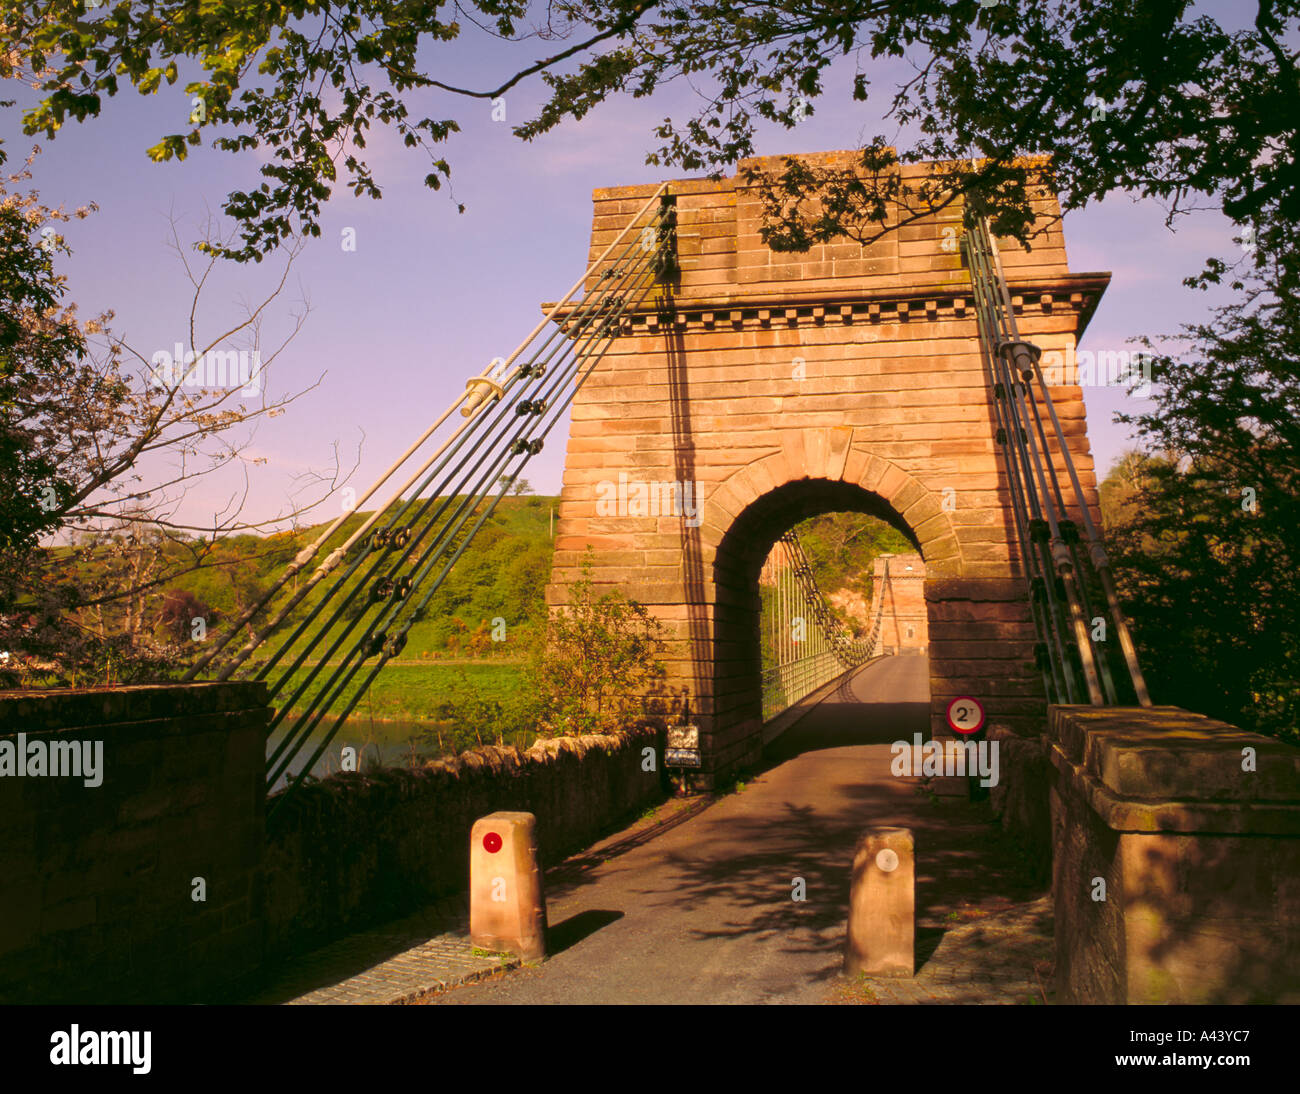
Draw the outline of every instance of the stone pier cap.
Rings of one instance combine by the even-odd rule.
[[[1102,707],[1059,705],[1049,708],[1049,736],[1052,764],[1080,791],[1100,818],[1115,832],[1202,832],[1250,835],[1300,835],[1300,748],[1176,707]]]

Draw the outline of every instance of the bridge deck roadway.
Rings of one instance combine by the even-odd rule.
[[[1051,1001],[1050,901],[1029,882],[984,804],[928,794],[918,780],[891,776],[889,743],[926,730],[928,666],[924,656],[902,656],[871,663],[847,681],[768,748],[775,765],[703,811],[643,842],[623,832],[548,875],[548,906],[553,938],[552,957],[541,966],[513,971],[433,997],[437,1004],[947,1002],[1027,1003]],[[916,830],[919,975],[912,981],[846,981],[838,976],[845,930],[850,861],[860,830],[873,825],[906,825]],[[807,901],[792,902],[792,881],[803,877]]]

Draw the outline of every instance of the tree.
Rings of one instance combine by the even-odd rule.
[[[182,67],[202,69],[186,85],[179,132],[164,136],[149,152],[157,160],[181,158],[209,132],[218,148],[236,153],[262,149],[264,185],[230,194],[223,209],[238,226],[238,241],[210,241],[210,253],[259,262],[287,238],[319,234],[320,205],[337,182],[340,159],[354,193],[381,196],[363,155],[371,124],[386,125],[430,159],[429,187],[441,188],[452,170],[435,148],[459,128],[443,104],[496,98],[531,77],[544,81],[550,94],[536,115],[513,129],[525,141],[585,115],[616,92],[645,96],[681,76],[708,85],[697,115],[658,127],[651,163],[715,172],[752,153],[759,119],[792,127],[813,110],[832,62],[852,54],[858,62],[852,100],[867,104],[882,64],[905,57],[915,75],[886,94],[881,132],[863,141],[857,164],[829,170],[795,160],[747,176],[768,203],[763,234],[773,248],[796,250],[842,235],[867,242],[911,219],[948,207],[990,217],[995,233],[1031,242],[1041,190],[1055,190],[1066,212],[1118,191],[1164,201],[1170,221],[1202,202],[1221,209],[1239,229],[1241,253],[1234,263],[1214,256],[1192,283],[1204,286],[1229,279],[1251,309],[1264,296],[1283,301],[1300,293],[1300,252],[1293,246],[1300,209],[1298,34],[1300,6],[1295,0],[1258,0],[1252,24],[1237,30],[1180,0],[853,0],[846,4],[745,3],[734,0],[555,0],[543,25],[523,30],[529,9],[524,0],[485,0],[455,8],[500,37],[565,41],[535,63],[474,88],[438,80],[437,51],[462,33],[438,1],[324,0],[276,5],[230,0],[219,19],[191,0],[164,0],[88,12],[83,4],[21,0],[0,16],[0,64],[39,86],[43,98],[23,117],[26,132],[53,135],[68,119],[87,120],[127,84],[148,95],[180,81]],[[1288,361],[1251,350],[1250,324],[1240,324],[1215,353],[1247,351],[1261,382],[1216,389],[1163,421],[1172,438],[1229,433],[1221,412],[1287,376]],[[1286,482],[1286,439],[1232,449],[1261,474],[1281,459],[1268,490]],[[933,161],[933,166],[904,175],[899,166]],[[1212,450],[1198,464],[1219,475]]]
[[[1135,514],[1135,507],[1140,504],[1140,492],[1147,475],[1147,468],[1151,458],[1140,449],[1134,448],[1123,453],[1099,486],[1100,506],[1104,533],[1110,535],[1131,522]]]
[[[161,651],[153,638],[161,590],[215,562],[237,563],[216,547],[223,537],[268,527],[304,511],[333,490],[342,475],[307,476],[300,482],[298,503],[264,520],[245,518],[250,435],[242,435],[263,417],[275,417],[306,392],[277,397],[268,393],[269,368],[306,319],[303,311],[285,341],[262,353],[261,325],[266,310],[282,291],[294,253],[290,248],[279,283],[265,300],[203,339],[204,289],[215,257],[196,269],[187,259],[173,222],[173,244],[195,291],[185,326],[190,348],[176,361],[168,351],[147,356],[111,329],[112,312],[81,323],[73,305],[63,305],[64,279],[54,272],[51,255],[66,250],[52,224],[68,216],[43,206],[35,193],[15,194],[9,187],[32,176],[29,165],[0,185],[0,229],[14,258],[0,272],[0,507],[6,520],[0,540],[0,648],[56,663],[63,679],[83,678],[98,666],[118,680],[164,671],[179,660],[174,651]],[[180,499],[200,478],[241,464],[246,483],[208,523],[190,524],[175,515]],[[254,541],[253,556],[282,553],[283,546]],[[138,653],[135,668],[123,667]]]
[[[827,593],[848,589],[862,594],[869,601],[871,596],[873,568],[876,557],[884,553],[911,553],[916,550],[903,534],[883,520],[861,513],[837,512],[815,517],[801,523],[795,528],[821,588]]]
[[[60,311],[59,302],[66,292],[65,280],[54,272],[54,255],[67,249],[53,224],[70,218],[63,212],[42,207],[34,193],[12,193],[8,187],[31,178],[30,157],[25,167],[0,184],[0,247],[5,257],[0,266],[0,551],[24,553],[42,534],[56,527],[75,492],[75,483],[59,462],[57,454],[42,447],[38,422],[26,418],[26,409],[69,368],[77,371],[87,352],[84,334],[70,311]],[[112,390],[95,393],[111,406]],[[75,214],[84,218],[94,208],[85,206]]]
[[[419,114],[430,100],[449,109],[456,97],[493,100],[533,76],[547,84],[550,96],[535,116],[513,128],[526,141],[586,114],[616,92],[643,97],[681,76],[708,83],[701,111],[685,121],[664,120],[648,162],[714,172],[752,153],[758,119],[793,126],[813,111],[830,65],[849,54],[857,59],[852,99],[867,102],[878,66],[900,57],[912,62],[915,75],[889,93],[882,121],[913,138],[900,159],[949,161],[911,195],[921,211],[956,201],[993,216],[996,232],[1023,238],[1031,228],[1033,188],[1050,184],[1068,210],[1119,190],[1167,200],[1172,215],[1207,196],[1256,238],[1284,242],[1300,211],[1295,100],[1300,83],[1293,47],[1299,10],[1294,0],[1259,0],[1252,28],[1232,30],[1182,0],[998,0],[856,0],[847,4],[744,3],[733,0],[557,0],[547,6],[545,23],[523,30],[530,9],[525,0],[486,0],[454,7],[485,33],[509,39],[565,39],[566,46],[498,81],[465,88],[437,78],[438,51],[462,33],[437,0],[414,5],[393,0],[334,0],[276,5],[234,0],[216,20],[187,0],[158,0],[143,10],[120,4],[92,17],[79,2],[55,11],[39,0],[10,4],[0,32],[0,53],[44,95],[24,116],[25,132],[53,135],[64,122],[99,116],[105,99],[129,84],[145,95],[176,84],[184,67],[202,69],[185,87],[182,131],[165,136],[148,152],[156,161],[182,157],[211,132],[216,147],[236,153],[264,148],[263,187],[230,194],[224,208],[241,226],[241,245],[221,252],[257,260],[293,234],[319,235],[319,205],[332,191],[341,158],[351,190],[379,198],[381,190],[362,157],[371,124],[385,124],[430,158],[429,187],[440,188],[452,170],[434,148],[460,128],[453,117]],[[882,196],[898,188],[891,132],[866,141],[859,171],[824,174],[790,165],[785,178],[767,178],[783,223],[770,227],[773,246],[798,248],[815,238],[868,229],[878,222]],[[831,198],[829,207],[804,203],[814,189]]]
[[[883,553],[910,554],[916,550],[902,533],[881,519],[860,513],[836,512],[810,518],[794,527],[833,615],[858,638],[869,635],[875,606],[872,601],[874,562]],[[843,593],[858,597],[868,612],[861,618],[847,610],[846,603],[837,601]]]
[[[182,642],[193,635],[195,619],[203,621],[205,629],[212,626],[216,620],[217,614],[210,605],[200,600],[192,593],[184,589],[171,589],[163,594],[163,604],[160,618],[161,624],[171,632],[177,642]]]
[[[543,651],[529,672],[529,704],[538,729],[553,736],[613,732],[624,728],[645,709],[644,699],[666,673],[656,656],[663,651],[662,626],[644,606],[613,590],[597,596],[591,576],[591,553],[589,548],[579,579],[571,584],[569,604],[551,616]]]
[[[1120,416],[1137,427],[1146,451],[1123,459],[1101,486],[1108,534],[1121,591],[1143,656],[1143,667],[1157,701],[1176,704],[1259,731],[1300,740],[1300,305],[1293,296],[1268,294],[1259,283],[1248,285],[1247,300],[1216,309],[1210,321],[1184,327],[1182,353],[1166,349],[1155,357],[1155,407],[1146,414]]]
[[[508,490],[512,495],[517,496],[533,493],[533,488],[527,479],[519,478],[515,475],[501,475],[498,480],[498,484],[504,492]]]

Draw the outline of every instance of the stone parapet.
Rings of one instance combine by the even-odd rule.
[[[543,864],[555,863],[663,796],[661,729],[648,723],[621,735],[540,740],[529,750],[488,746],[418,768],[342,774],[302,785],[268,821],[265,796],[267,728],[272,712],[262,683],[202,683],[101,689],[0,692],[0,1004],[212,1003],[246,997],[278,960],[466,889],[469,834],[474,820],[503,808],[536,814]],[[53,756],[64,769],[88,747],[94,773],[49,775]]]
[[[527,751],[511,746],[485,746],[415,768],[337,775],[300,788],[270,820],[264,861],[266,953],[271,962],[466,889],[469,881],[469,836],[476,819],[504,809],[534,814],[542,866],[550,866],[602,836],[611,825],[663,798],[661,729],[645,724],[625,734],[539,740]],[[654,768],[646,770],[644,749],[655,752]]]
[[[262,962],[259,875],[264,839],[265,738],[270,711],[260,682],[0,692],[0,750],[22,743],[30,750],[92,746],[101,749],[97,786],[67,775],[6,774],[0,778],[0,1000],[7,1003],[212,1001],[248,988]]]
[[[1135,708],[1057,706],[1050,709],[1048,734],[1053,838],[1058,990],[1063,1001],[1078,1003],[1235,1003],[1300,1002],[1300,748],[1173,707]]]

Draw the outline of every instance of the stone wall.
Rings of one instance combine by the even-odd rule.
[[[1030,737],[1015,733],[1000,725],[993,725],[987,730],[986,739],[999,747],[1000,782],[989,790],[990,804],[1002,829],[1011,836],[1023,852],[1031,874],[1044,884],[1051,879],[1053,838],[1050,808],[1050,765],[1045,735]]]
[[[622,736],[550,740],[523,751],[486,747],[419,769],[336,776],[304,787],[269,818],[265,796],[265,739],[270,715],[263,684],[209,683],[82,690],[0,692],[0,1003],[158,1003],[215,1002],[249,996],[277,960],[467,888],[469,826],[479,817],[502,809],[535,812],[545,864],[554,863],[664,796],[660,773],[643,771],[643,748],[652,747],[661,760],[661,730],[648,725]],[[18,774],[12,768],[14,752],[47,754],[52,744],[102,744],[97,787],[81,778]]]
[[[37,755],[55,743],[102,744],[99,786],[87,786],[84,778],[20,775],[0,769],[0,909],[0,1003],[169,1002],[218,999],[250,985],[261,960],[261,926],[256,916],[263,837],[264,739],[269,713],[261,684],[210,684],[0,693],[0,754],[21,743]],[[196,900],[195,878],[203,878],[205,900]]]
[[[1300,1003],[1300,749],[1176,708],[1101,708],[1062,706],[1051,708],[1049,725],[1057,986],[1060,1000],[1069,1003]]]
[[[525,752],[512,747],[486,747],[415,770],[393,769],[371,774],[337,775],[304,788],[270,817],[265,862],[266,952],[271,960],[411,910],[442,896],[467,889],[469,833],[475,819],[502,809],[535,813],[543,864],[549,865],[590,844],[616,823],[664,798],[660,773],[643,771],[643,749],[654,748],[657,769],[661,758],[661,730],[647,726],[620,736],[590,736],[541,741]]]

